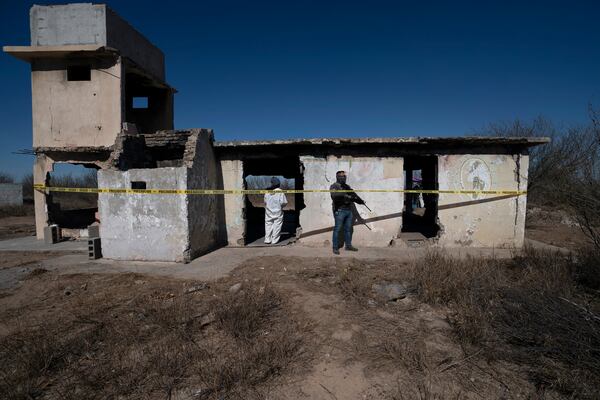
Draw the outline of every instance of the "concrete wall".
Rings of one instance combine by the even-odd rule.
[[[232,195],[224,196],[225,215],[227,240],[228,246],[235,246],[244,245],[244,236],[245,224],[243,211],[245,203],[243,195]],[[221,160],[220,162],[223,180],[223,187],[226,189],[235,189],[240,190],[244,188],[243,181],[243,162],[240,160]]]
[[[139,32],[112,10],[109,8],[106,9],[106,16],[107,46],[118,49],[122,55],[127,57],[160,80],[165,82],[165,70],[164,55],[160,49],[154,45]]]
[[[30,23],[31,45],[36,46],[51,46],[85,44],[91,44],[106,45],[106,6],[101,4],[81,3],[50,6],[33,5],[30,10]]]
[[[15,205],[23,205],[23,189],[22,184],[6,183],[0,183],[0,206]]]
[[[355,189],[396,189],[403,188],[403,159],[398,157],[372,157],[328,156],[324,158],[309,156],[301,156],[300,159],[305,168],[304,177],[304,188],[328,188],[335,180],[335,171],[344,170],[348,172],[348,184]],[[374,212],[369,212],[364,206],[356,205],[357,214],[354,226],[353,244],[360,246],[386,247],[399,234],[402,224],[403,193],[358,193]],[[326,246],[332,246],[331,239],[334,222],[332,211],[332,201],[329,193],[305,193],[304,200],[306,207],[300,214],[300,223],[303,233],[299,241],[303,244]]]
[[[188,210],[187,197],[182,195],[116,194],[105,193],[99,195],[100,232],[103,256],[110,259],[133,260],[170,261],[185,262],[189,254]],[[167,189],[186,189],[188,180],[186,167],[172,168],[136,169],[125,171],[98,170],[98,179],[99,187],[108,188],[131,188],[131,181],[145,181],[148,189],[156,188]]]
[[[90,81],[68,81],[66,71],[67,65],[65,60],[37,60],[32,63],[32,101],[33,147],[107,147],[113,145],[117,135],[121,129],[121,64],[119,60],[109,62],[93,61]]]
[[[442,194],[439,197],[439,220],[443,230],[438,242],[442,246],[507,247],[514,246],[519,247],[523,246],[526,208],[526,196],[513,197],[492,195]],[[492,190],[496,189],[515,190],[527,190],[528,164],[528,156],[516,155],[446,155],[438,157],[438,173],[439,190]]]
[[[211,195],[189,195],[188,200],[189,255],[187,261],[206,253],[220,245],[224,245],[226,241],[224,200],[223,196]],[[220,166],[216,159],[212,145],[212,133],[204,130],[197,135],[191,136],[187,143],[186,156],[194,158],[186,161],[193,166],[187,170],[187,185],[189,189],[208,189],[223,188],[222,177]]]
[[[165,81],[164,54],[141,34],[109,8],[102,4],[78,3],[63,5],[45,6],[34,5],[30,10],[30,23],[31,45],[38,46],[78,45],[93,44],[115,48],[124,56],[129,58],[156,77],[163,81]]]

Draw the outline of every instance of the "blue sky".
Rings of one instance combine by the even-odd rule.
[[[334,136],[452,136],[474,133],[490,122],[533,118],[542,115],[564,124],[586,123],[588,102],[600,105],[600,23],[600,1],[413,2],[349,1],[182,1],[156,2],[124,0],[105,2],[165,52],[168,82],[179,90],[175,102],[175,128],[214,128],[218,140]],[[19,177],[31,171],[32,157],[10,154],[14,150],[31,147],[31,90],[28,64],[2,53],[0,57],[1,92],[0,169]],[[0,44],[5,45],[29,45],[28,2],[0,0]]]

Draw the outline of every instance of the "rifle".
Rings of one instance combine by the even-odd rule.
[[[373,211],[367,206],[365,201],[359,196],[354,192],[352,192],[351,195],[356,199],[360,200],[363,203],[359,203],[366,207],[371,213]],[[349,185],[344,184],[343,187],[346,190],[352,190]]]

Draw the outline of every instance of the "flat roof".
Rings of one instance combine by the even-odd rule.
[[[88,55],[114,54],[119,52],[117,50],[104,46],[94,44],[92,45],[70,45],[48,46],[3,46],[3,51],[19,59],[29,62],[34,59],[39,58],[52,58],[56,57],[60,58],[77,53],[84,53]]]
[[[505,137],[471,136],[458,136],[456,137],[396,137],[362,138],[307,138],[275,140],[249,140],[227,141],[215,141],[213,146],[224,148],[234,148],[258,146],[279,146],[302,145],[373,145],[379,144],[384,145],[450,145],[454,146],[467,145],[514,145],[528,147],[549,143],[551,139],[548,137]]]

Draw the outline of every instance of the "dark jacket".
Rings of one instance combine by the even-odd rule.
[[[334,212],[339,209],[350,209],[353,202],[360,204],[364,204],[364,202],[355,192],[341,193],[337,193],[331,192],[331,196],[333,204],[333,210]],[[330,186],[330,190],[352,190],[350,186],[346,184],[342,184],[335,182]]]

